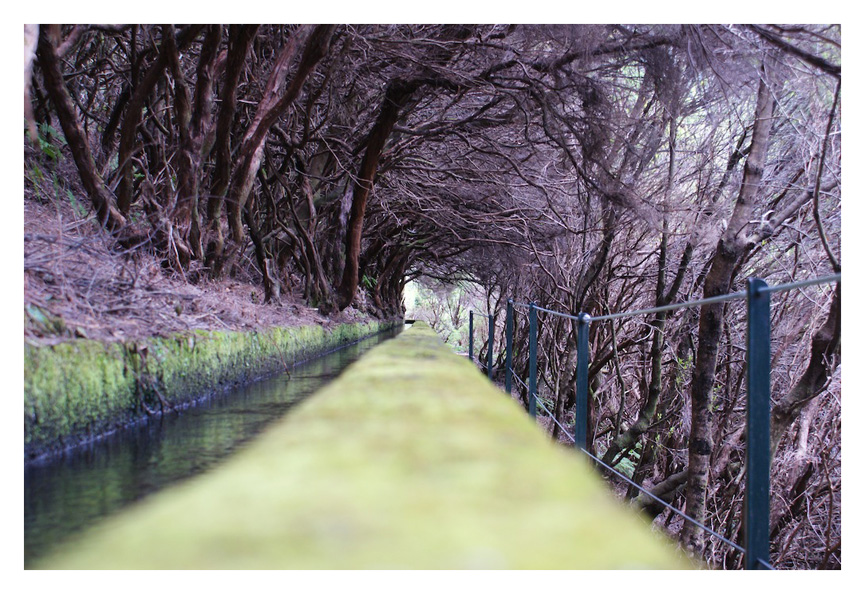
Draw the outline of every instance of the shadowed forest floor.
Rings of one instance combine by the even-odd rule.
[[[110,238],[95,222],[93,214],[74,198],[84,196],[71,163],[60,162],[52,174],[46,174],[50,163],[28,161],[25,165],[24,236],[24,339],[34,344],[53,344],[78,337],[109,341],[164,335],[189,330],[250,330],[275,326],[319,325],[331,326],[368,317],[352,308],[330,317],[323,316],[287,287],[278,304],[264,304],[261,286],[249,271],[255,269],[252,261],[240,267],[237,277],[211,280],[202,273],[195,284],[174,271],[163,268],[157,256],[142,249],[129,253],[112,245]]]

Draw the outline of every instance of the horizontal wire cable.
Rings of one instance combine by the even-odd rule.
[[[662,505],[691,523],[718,538],[723,542],[742,553],[746,552],[744,548],[728,539],[662,500],[618,471],[608,465],[581,447],[580,450],[599,464],[612,472],[624,480]]]
[[[509,368],[511,372],[513,377],[523,386],[525,387],[527,391],[529,391],[529,387],[528,386],[516,373],[513,369],[514,368]]]
[[[580,317],[556,311],[537,306],[534,306],[537,310],[561,317],[570,319],[580,321]],[[587,315],[583,318],[588,322],[592,318]]]
[[[758,289],[758,293],[769,293],[789,291],[799,288],[815,285],[832,283],[841,281],[841,274],[837,273],[829,276],[783,284],[774,286],[769,286],[764,288]]]
[[[594,317],[590,317],[589,322],[611,320],[629,316],[633,316],[675,310],[687,307],[691,307],[700,306],[746,298],[748,294],[744,291],[737,292],[698,300],[644,309],[605,315]]]
[[[674,304],[598,316],[591,316],[587,314],[586,321],[603,321],[616,319],[624,317],[671,311],[683,308],[700,306],[747,298],[747,291],[741,291],[733,293]],[[834,275],[763,288],[758,291],[762,293],[782,292],[814,285],[836,282],[841,281],[841,273]],[[547,309],[536,305],[537,310],[562,317],[579,321],[579,316]],[[530,305],[516,304],[524,307],[530,307]]]
[[[695,307],[741,299],[745,299],[749,296],[745,290],[733,293],[680,303],[644,309],[592,317],[586,314],[581,317],[540,307],[536,305],[511,302],[513,307],[531,308],[565,318],[584,322],[613,320],[625,317],[672,311],[688,307]],[[580,448],[582,452],[599,464],[660,504],[694,525],[714,536],[732,548],[744,554],[747,550],[662,500],[618,471],[608,465],[584,449]],[[832,275],[757,289],[759,293],[766,294],[789,291],[810,286],[841,281],[841,273]],[[535,400],[572,441],[575,440],[544,404],[542,400],[535,395]],[[528,387],[512,368],[508,368],[512,376],[529,391]],[[775,569],[770,563],[758,557],[757,563],[768,569]]]
[[[558,421],[553,414],[543,403],[540,399],[536,397],[536,403],[540,405],[547,413],[553,422],[564,432],[566,437],[570,438],[570,441],[575,442],[575,438],[570,434],[569,430],[562,426]]]
[[[554,422],[564,431],[566,436],[572,441],[575,441],[573,436],[570,433],[568,429],[561,425],[550,410],[546,407],[541,399],[537,396],[535,396],[536,403],[540,405],[547,413]],[[514,378],[528,390],[528,386],[523,382],[512,368],[508,368],[512,374]]]
[[[659,498],[618,471],[608,465],[581,447],[581,451],[599,464],[615,474],[628,483],[660,504],[693,524],[709,533],[739,552],[745,554],[746,550],[744,548],[704,525]],[[548,414],[553,421],[564,431],[566,436],[573,442],[575,438],[570,435],[569,431],[559,423],[555,417],[546,407],[541,399],[536,397],[536,403],[540,405]],[[508,368],[514,378],[529,391],[527,384],[518,376],[513,368]],[[776,569],[764,560],[758,558],[757,562],[769,569]]]

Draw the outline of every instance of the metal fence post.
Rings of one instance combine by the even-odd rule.
[[[488,318],[489,325],[488,328],[488,341],[487,364],[487,370],[488,378],[492,380],[493,351],[493,346],[495,335],[495,331],[494,316],[489,313]]]
[[[469,319],[469,360],[473,362],[473,327],[474,325],[473,320],[474,316],[473,311],[470,310]]]
[[[577,361],[575,395],[576,407],[575,414],[574,439],[576,448],[588,450],[587,437],[588,415],[588,342],[589,316],[585,313],[579,313],[577,324]]]
[[[529,413],[532,418],[536,417],[537,372],[537,342],[538,338],[537,319],[537,310],[534,302],[529,304]]]
[[[747,431],[745,519],[745,569],[764,569],[759,560],[769,563],[770,468],[771,464],[770,447],[770,372],[771,350],[770,294],[764,290],[768,284],[760,278],[749,278],[747,282]]]
[[[505,329],[506,339],[506,345],[505,364],[506,368],[505,385],[505,390],[509,396],[512,390],[512,370],[514,321],[514,314],[513,299],[508,299],[506,313],[506,325]]]

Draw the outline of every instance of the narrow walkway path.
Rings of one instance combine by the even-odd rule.
[[[155,496],[104,523],[41,564],[44,568],[259,568],[405,568],[409,569],[526,568],[686,568],[691,566],[668,541],[650,530],[648,523],[616,501],[593,470],[575,454],[551,443],[518,406],[487,381],[470,362],[450,352],[424,323],[419,322],[398,337],[372,350],[337,379],[278,423],[222,467]]]

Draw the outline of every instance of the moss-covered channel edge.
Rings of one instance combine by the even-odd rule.
[[[260,331],[198,331],[126,342],[106,343],[83,339],[47,346],[24,345],[24,461],[58,453],[67,448],[96,439],[119,428],[171,410],[181,409],[202,398],[273,373],[294,364],[401,324],[400,320],[347,323],[328,328],[318,325],[270,328]]]
[[[652,532],[648,521],[616,500],[594,470],[574,452],[552,443],[518,405],[485,379],[469,361],[452,353],[424,323],[418,321],[411,329],[371,350],[332,382],[298,406],[216,470],[160,492],[107,520],[38,563],[38,568],[141,569],[345,569],[349,568],[460,569],[633,569],[694,567],[667,538]]]

